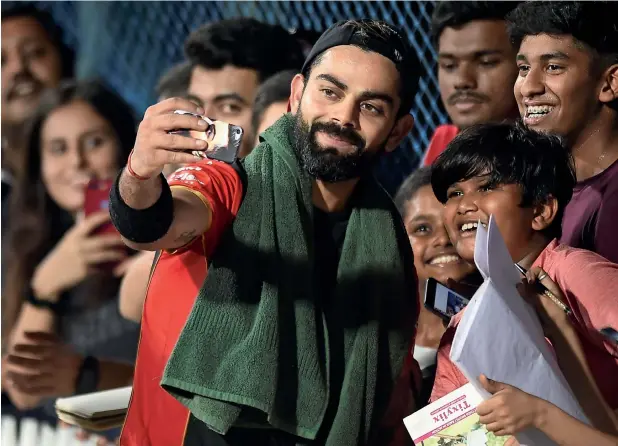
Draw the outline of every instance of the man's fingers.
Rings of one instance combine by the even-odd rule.
[[[155,143],[156,146],[169,152],[198,150],[205,151],[208,147],[208,143],[203,140],[177,134],[172,134],[164,133],[157,136]]]
[[[487,429],[489,432],[493,432],[496,436],[499,436],[497,432],[503,429],[502,423],[498,421],[493,421],[486,423],[482,421],[478,420],[483,424],[485,424]]]
[[[204,110],[193,102],[184,98],[174,97],[176,98],[169,98],[151,106],[146,111],[144,117],[147,118],[157,115],[172,113],[177,110],[181,110],[202,115],[204,114]]]
[[[10,386],[21,392],[34,396],[41,396],[39,397],[53,395],[55,388],[54,382],[57,378],[52,374],[46,373],[34,375],[26,375],[9,372],[7,376]]]
[[[199,132],[204,132],[207,130],[209,123],[200,117],[188,114],[178,114],[170,113],[153,117],[149,123],[150,127],[166,132],[177,130],[193,130]]]

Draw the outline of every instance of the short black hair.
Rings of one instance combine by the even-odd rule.
[[[445,28],[450,27],[460,27],[472,21],[481,20],[506,20],[507,14],[517,7],[520,2],[514,1],[438,1],[431,17],[431,33],[433,44],[437,47],[441,35]]]
[[[398,28],[382,20],[364,20],[347,20],[334,25],[335,26],[350,27],[354,29],[354,35],[363,38],[381,40],[382,44],[396,49],[402,53],[405,67],[405,72],[400,71],[401,77],[400,94],[401,104],[397,115],[397,119],[409,113],[412,107],[418,89],[421,72],[421,64],[417,54],[410,44],[404,33]],[[308,79],[314,67],[320,63],[326,51],[316,55],[312,61],[305,67],[302,73],[306,80]],[[354,44],[363,50],[372,52],[371,48]]]
[[[287,70],[278,73],[268,78],[265,82],[261,84],[257,92],[253,107],[252,116],[252,127],[256,132],[261,122],[265,111],[270,106],[275,103],[288,101],[291,93],[291,83],[294,77],[298,72],[295,70]]]
[[[522,201],[519,206],[527,207],[545,203],[551,196],[558,201],[558,212],[553,222],[544,232],[548,238],[560,238],[562,219],[564,210],[571,198],[576,181],[573,161],[569,148],[564,139],[558,136],[534,131],[519,123],[493,123],[471,126],[458,134],[433,164],[431,182],[434,193],[439,201],[443,203],[447,201],[447,190],[454,184],[474,177],[488,175],[488,185],[517,184],[522,188]]]
[[[23,17],[29,17],[37,21],[46,32],[53,45],[58,49],[60,56],[62,68],[62,78],[72,78],[74,73],[75,65],[75,53],[72,48],[65,44],[63,40],[63,30],[56,22],[51,14],[47,11],[38,8],[31,4],[24,4],[2,9],[1,16],[1,21]]]
[[[431,180],[432,170],[431,166],[427,166],[419,168],[406,178],[398,190],[393,200],[401,216],[405,218],[406,210],[406,204],[415,197],[415,196],[422,187],[431,186]]]
[[[304,57],[300,42],[281,26],[266,24],[252,18],[237,18],[217,21],[205,25],[190,34],[185,43],[185,54],[191,63],[211,69],[220,69],[227,65],[231,65],[241,68],[248,68],[257,71],[260,83],[277,72],[289,69],[301,69]]]
[[[186,95],[191,78],[192,70],[192,64],[186,61],[175,65],[174,65],[165,72],[158,82],[155,89],[158,97],[182,97]]]
[[[509,33],[513,43],[518,49],[525,37],[539,34],[560,35],[569,35],[603,59],[602,65],[610,65],[618,63],[618,3],[606,1],[571,1],[567,2],[545,1],[529,1],[521,4],[508,15]]]

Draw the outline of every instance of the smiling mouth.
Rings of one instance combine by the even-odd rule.
[[[459,229],[460,233],[461,234],[465,236],[473,234],[475,234],[478,227],[479,222],[468,222],[460,225]],[[487,226],[485,223],[481,222],[481,224],[485,229]]]
[[[526,111],[524,119],[527,124],[532,124],[536,123],[545,117],[552,112],[555,107],[547,105],[540,106],[530,106],[526,107]]]
[[[441,266],[460,262],[461,258],[457,255],[450,254],[446,254],[444,255],[440,255],[436,257],[435,257],[428,262],[429,265],[436,266]]]

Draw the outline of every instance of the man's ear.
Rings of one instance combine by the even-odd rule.
[[[412,115],[407,114],[397,120],[388,138],[385,148],[386,152],[391,152],[396,149],[404,138],[409,134],[413,127],[414,123],[414,119]]]
[[[602,84],[601,89],[599,95],[599,101],[603,103],[608,104],[614,101],[618,100],[618,64],[614,64],[607,68],[604,72],[602,80]]]
[[[545,203],[538,205],[534,207],[534,217],[532,223],[532,228],[536,231],[543,231],[551,225],[555,219],[558,213],[559,209],[558,200],[554,197],[550,196]]]
[[[294,76],[291,85],[290,106],[292,114],[298,111],[305,86],[305,78],[302,74],[298,74]]]

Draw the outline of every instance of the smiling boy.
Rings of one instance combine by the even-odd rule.
[[[618,262],[618,235],[615,224],[618,214],[618,29],[616,25],[618,14],[618,2],[527,2],[520,5],[507,18],[510,23],[510,35],[518,50],[517,59],[519,75],[515,83],[514,92],[522,119],[526,125],[536,130],[557,133],[567,139],[574,159],[577,180],[571,201],[565,210],[561,242],[571,246],[595,251],[613,262]]]
[[[569,322],[576,328],[592,375],[610,407],[618,408],[618,351],[614,345],[604,341],[598,331],[605,326],[618,326],[618,266],[590,251],[572,248],[558,243],[562,213],[571,196],[575,179],[570,155],[562,139],[529,130],[520,125],[506,124],[488,124],[467,129],[455,138],[433,166],[432,187],[438,200],[445,204],[444,221],[450,238],[458,253],[464,260],[473,261],[477,222],[486,225],[493,215],[513,260],[528,270],[538,266],[563,290],[567,304],[572,310]],[[452,320],[440,344],[436,378],[432,395],[432,402],[468,382],[449,358],[452,340],[462,312]],[[558,357],[559,365],[564,371],[568,366]]]

